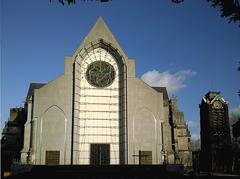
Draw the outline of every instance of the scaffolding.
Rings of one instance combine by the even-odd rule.
[[[105,143],[110,144],[110,148],[111,164],[121,164],[125,163],[127,146],[126,136],[127,128],[126,117],[127,119],[126,104],[126,65],[123,63],[122,58],[117,51],[117,50],[112,47],[101,39],[99,39],[91,43],[80,51],[76,58],[74,66],[73,88],[74,93],[73,98],[74,102],[73,119],[73,164],[90,164],[90,144],[97,143]],[[103,61],[112,65],[116,73],[113,83],[106,87],[100,89],[89,84],[86,78],[86,72],[89,65],[97,61]]]

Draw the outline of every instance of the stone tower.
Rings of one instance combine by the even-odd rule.
[[[211,172],[212,171],[217,171],[222,172],[230,170],[231,166],[231,155],[230,157],[231,143],[228,112],[228,105],[226,101],[220,96],[220,92],[208,92],[202,99],[200,106],[199,104],[200,109],[200,113],[201,135],[201,165],[202,170]]]

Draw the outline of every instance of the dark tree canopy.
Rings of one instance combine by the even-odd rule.
[[[76,0],[59,0],[57,1],[63,5],[65,5],[66,2],[68,5],[75,4],[76,2]],[[104,2],[108,2],[112,0],[80,0],[83,1],[93,1]],[[52,0],[49,1],[51,2]]]
[[[173,3],[178,3],[176,4],[183,2],[185,0],[172,0]]]
[[[240,0],[208,0],[206,1],[211,3],[211,6],[220,8],[221,13],[221,17],[223,17],[228,18],[229,22],[229,23],[234,22],[240,22]],[[63,5],[67,4],[69,4],[67,5],[76,4],[76,0],[59,0],[57,1]],[[100,3],[106,2],[113,1],[111,0],[78,0],[81,1],[87,2],[91,1],[102,2]],[[184,2],[184,0],[170,0],[174,3],[180,3]],[[51,3],[52,0],[50,0]],[[141,2],[140,0],[139,2]]]
[[[238,96],[240,97],[240,89],[238,92]],[[238,71],[240,71],[240,66],[239,64]],[[240,62],[239,63],[240,65]]]
[[[240,5],[239,0],[208,0],[206,1],[211,3],[211,6],[220,8],[221,13],[221,17],[224,17],[229,19],[229,23],[234,22],[240,21]],[[173,3],[180,3],[184,1],[185,0],[172,0]]]
[[[207,0],[207,1],[212,3],[210,4],[214,7],[220,7],[221,15],[221,17],[225,17],[229,19],[229,23],[231,22],[235,22],[240,21],[240,5],[239,0]]]

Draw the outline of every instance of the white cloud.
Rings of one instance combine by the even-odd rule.
[[[195,134],[191,134],[191,140],[194,141],[200,140],[200,134],[193,133]]]
[[[187,122],[189,129],[195,128],[199,127],[199,123],[194,121],[187,121]]]
[[[200,149],[201,147],[200,135],[198,134],[194,134],[196,133],[192,134],[191,139],[191,147],[192,151],[196,151]]]
[[[187,77],[195,75],[197,73],[190,70],[182,70],[172,74],[168,71],[162,72],[162,73],[156,70],[152,70],[147,72],[142,75],[141,79],[151,86],[157,86],[166,87],[168,91],[169,94],[171,94],[178,91],[186,86],[184,83]]]
[[[236,122],[237,122],[240,117],[240,104],[239,106],[235,108],[230,110],[229,115],[230,121],[230,125],[232,125]]]

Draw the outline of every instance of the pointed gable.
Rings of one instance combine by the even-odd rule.
[[[80,51],[83,48],[92,42],[96,40],[102,39],[118,50],[119,52],[125,60],[129,58],[127,56],[124,52],[123,49],[122,49],[112,33],[107,26],[105,22],[102,17],[99,17],[97,21],[88,34],[84,39],[80,46],[75,52],[73,55],[75,57]]]

